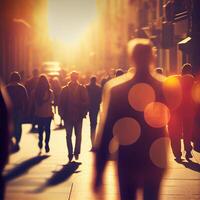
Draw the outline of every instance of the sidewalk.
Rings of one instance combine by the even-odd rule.
[[[82,152],[79,160],[68,165],[67,166],[68,160],[65,135],[65,129],[57,130],[52,130],[50,145],[51,150],[49,154],[44,153],[40,156],[38,156],[39,150],[37,146],[37,134],[29,134],[30,125],[23,125],[23,134],[21,144],[21,150],[17,153],[11,155],[9,164],[7,166],[5,172],[8,181],[6,195],[6,200],[87,200],[101,199],[108,200],[117,200],[119,195],[115,178],[116,178],[116,174],[113,161],[109,161],[106,173],[106,179],[103,186],[102,198],[95,195],[91,190],[93,161],[93,153],[89,151],[90,148],[89,125],[89,121],[87,118],[84,122],[82,138]],[[174,161],[170,150],[169,157],[169,169],[164,179],[161,190],[161,200],[194,200],[200,199],[200,154],[193,151],[194,159],[189,163],[185,161],[184,164],[179,164]],[[138,195],[141,200],[141,194],[139,193]],[[52,128],[54,129],[54,125],[52,122]]]

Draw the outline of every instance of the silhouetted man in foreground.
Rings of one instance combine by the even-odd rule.
[[[97,132],[97,149],[95,166],[96,170],[94,189],[97,190],[101,184],[103,173],[110,153],[114,153],[118,144],[118,177],[120,189],[120,195],[122,200],[132,200],[136,199],[136,193],[139,188],[142,188],[145,200],[154,200],[159,199],[159,191],[160,185],[166,166],[166,145],[169,141],[165,135],[165,128],[169,120],[169,110],[165,105],[161,90],[161,80],[153,76],[151,67],[153,59],[152,47],[148,39],[136,39],[129,42],[128,51],[132,64],[135,64],[137,70],[131,70],[127,73],[110,81],[106,86],[103,96],[103,110],[101,114],[99,130]]]

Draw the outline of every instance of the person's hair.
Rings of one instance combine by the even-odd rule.
[[[48,79],[46,75],[42,74],[43,75],[40,75],[35,91],[35,96],[36,104],[40,106],[41,105],[45,102],[49,100],[50,96],[50,85]],[[48,96],[45,100],[44,95],[47,91],[48,95]]]
[[[96,76],[91,76],[90,81],[91,84],[95,84],[96,82]]]
[[[131,61],[135,63],[136,67],[140,67],[149,66],[151,64],[153,56],[153,52],[152,47],[153,47],[149,39],[135,38],[137,39],[130,40],[128,43],[128,55]]]
[[[79,73],[77,71],[73,71],[70,73],[70,77],[72,81],[77,81],[79,77]]]
[[[158,67],[156,68],[155,69],[156,73],[161,74],[163,74],[163,69],[164,68]]]
[[[189,63],[185,63],[182,67],[182,75],[188,74],[192,74],[192,65]]]
[[[115,75],[116,77],[120,76],[124,74],[124,71],[123,70],[119,68],[119,70],[118,68],[115,72]]]
[[[11,73],[10,76],[10,80],[9,78],[10,82],[20,82],[21,81],[21,77],[19,73],[20,72],[15,71]]]

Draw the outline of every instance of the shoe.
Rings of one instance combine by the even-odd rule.
[[[186,156],[185,156],[187,160],[188,160],[193,157],[191,153],[192,152],[186,152]]]
[[[176,155],[175,160],[177,163],[181,163],[182,161],[181,156],[177,156]]]
[[[68,155],[69,161],[70,163],[72,161],[73,157],[72,153],[71,155]]]
[[[45,147],[45,150],[47,154],[50,150],[48,143]]]
[[[78,160],[79,158],[79,154],[75,154],[75,160]]]
[[[15,153],[19,151],[20,149],[20,147],[18,143],[16,145],[15,143],[13,147],[12,145],[12,152]]]

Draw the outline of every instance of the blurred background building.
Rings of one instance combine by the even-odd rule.
[[[157,67],[163,67],[166,74],[178,73],[182,64],[186,62],[191,62],[196,73],[200,68],[200,56],[198,55],[200,51],[200,0],[108,0],[95,0],[96,15],[85,33],[81,36],[82,38],[73,46],[63,42],[57,42],[50,37],[49,28],[49,10],[50,0],[2,0],[0,7],[0,74],[3,79],[7,80],[9,73],[14,70],[22,72],[26,77],[30,76],[32,69],[36,67],[41,68],[43,62],[50,61],[56,61],[61,62],[63,68],[68,71],[74,68],[85,71],[96,71],[100,69],[108,71],[112,68],[116,68],[120,67],[125,69],[129,68],[126,53],[126,47],[128,40],[137,37],[141,37],[150,38],[157,49],[157,54],[158,58]],[[81,5],[78,11],[81,12]],[[86,10],[85,14],[90,12]]]

